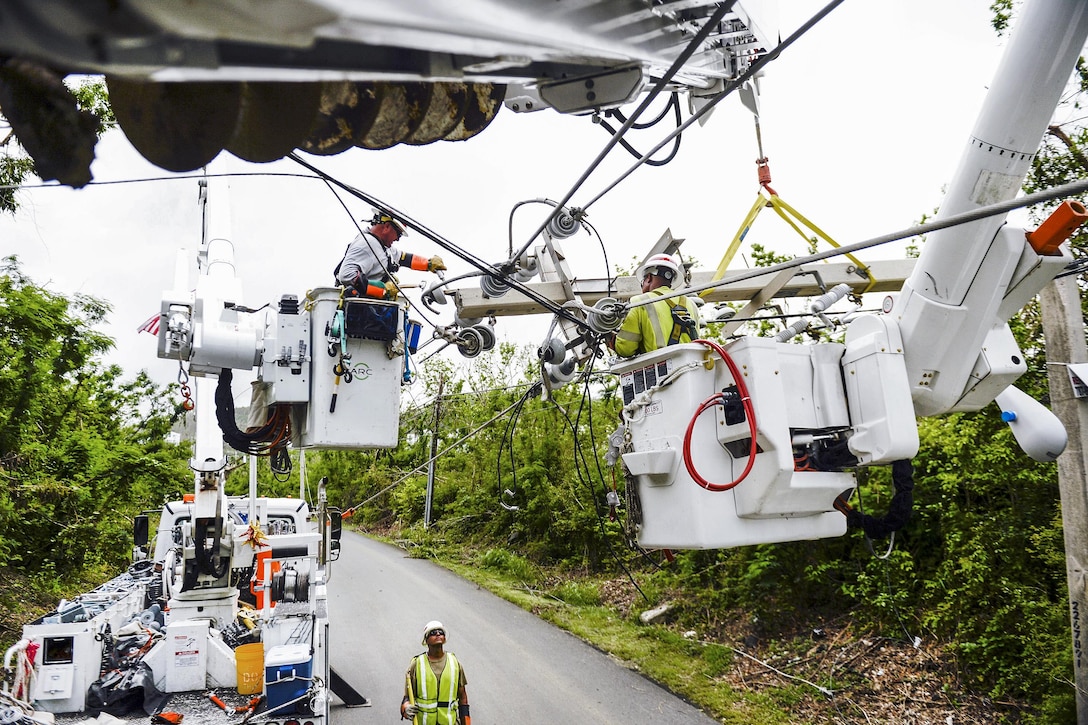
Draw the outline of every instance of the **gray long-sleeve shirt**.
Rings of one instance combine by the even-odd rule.
[[[375,237],[367,232],[362,232],[350,243],[341,262],[336,280],[341,284],[350,286],[358,279],[378,279],[387,282],[392,273],[398,269],[402,254],[393,244],[387,248]]]

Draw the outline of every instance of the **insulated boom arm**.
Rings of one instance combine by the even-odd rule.
[[[932,415],[955,410],[976,410],[985,405],[1027,370],[1005,321],[1072,260],[1067,251],[1042,255],[1029,245],[1024,231],[1005,227],[1005,218],[997,216],[935,232],[930,236],[893,312],[901,329],[912,396],[919,415]],[[1088,35],[1088,3],[1072,0],[1026,3],[938,215],[939,219],[1012,198],[1018,193]]]

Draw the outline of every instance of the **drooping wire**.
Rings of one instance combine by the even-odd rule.
[[[665,104],[658,116],[650,121],[642,122],[635,122],[631,124],[630,128],[634,130],[645,130],[654,127],[663,120],[671,108],[679,106],[677,93],[674,91],[670,98],[670,101]],[[622,123],[626,123],[628,119],[619,109],[610,109],[606,114],[616,118]]]
[[[86,186],[106,186],[163,181],[186,181],[196,179],[239,177],[287,177],[317,180],[321,177],[310,174],[262,171],[260,172],[233,172],[186,174],[181,174],[173,176],[162,176],[112,180],[91,180]],[[56,182],[43,182],[35,184],[0,184],[0,190],[12,189],[16,190],[35,189],[48,189],[53,188],[65,190],[71,190],[70,186]]]
[[[601,531],[601,537],[613,559],[630,581],[632,586],[642,595],[643,600],[650,601],[629,568],[622,559],[611,541],[601,508],[597,504],[596,495],[593,486],[589,463],[585,460],[580,433],[583,408],[586,412],[590,433],[590,449],[593,453],[593,461],[597,471],[597,478],[605,489],[605,497],[608,495],[607,484],[601,464],[601,458],[597,453],[596,433],[593,428],[593,398],[590,386],[592,379],[592,371],[602,352],[595,348],[584,373],[581,402],[578,409],[578,414],[572,423],[564,410],[553,399],[553,403],[563,412],[571,429],[574,448],[574,469],[590,491],[593,511],[597,519],[597,525]],[[584,477],[579,466],[579,459],[585,471]]]
[[[721,93],[711,99],[694,113],[648,152],[641,157],[624,173],[581,208],[585,210],[589,208],[624,180],[655,153],[705,115],[716,105],[735,90],[763,70],[765,66],[774,60],[787,48],[806,33],[844,0],[832,0],[786,39],[772,50],[754,61],[744,73],[727,85]],[[667,73],[662,80],[671,79],[671,74]],[[575,190],[572,190],[564,203],[572,196]],[[584,182],[585,176],[579,183]]]
[[[654,121],[641,124],[632,124],[631,129],[646,129],[654,126],[663,119],[665,115],[671,108],[674,112],[675,122],[678,128],[681,123],[681,112],[677,93],[674,92],[660,115]],[[658,167],[666,165],[674,159],[678,153],[682,136],[677,134],[673,140],[673,146],[667,157],[657,160],[647,159],[644,163],[648,166]],[[614,136],[618,133],[603,117],[595,116],[593,121]],[[621,146],[637,159],[643,155],[638,151],[626,140],[621,138],[619,142]],[[628,119],[617,109],[611,109],[605,113],[605,117],[612,117],[624,124]]]
[[[214,395],[216,417],[225,442],[236,450],[251,455],[269,457],[271,467],[274,474],[285,475],[290,473],[292,465],[287,445],[291,438],[290,411],[289,406],[273,405],[268,408],[269,414],[266,423],[255,430],[243,431],[237,427],[234,402],[231,387],[233,372],[230,368],[222,368]]]
[[[431,457],[374,494],[347,509],[345,513],[352,512],[403,483],[411,477],[423,471],[431,462],[436,460],[449,451],[460,445],[510,412],[517,404],[516,402],[500,412],[456,441],[448,445]]]
[[[607,527],[596,497],[596,492],[592,483],[589,465],[584,454],[581,435],[579,434],[582,411],[588,408],[588,423],[590,431],[590,444],[601,484],[606,486],[598,455],[592,422],[592,400],[590,384],[591,377],[589,373],[592,369],[601,352],[595,349],[586,367],[586,372],[583,376],[583,390],[577,414],[573,422],[565,408],[558,403],[553,396],[549,400],[560,411],[571,430],[575,459],[575,469],[579,479],[589,490],[591,501],[603,542],[614,560],[646,602],[651,601],[636,581],[632,572],[616,551],[608,534]]]
[[[320,178],[348,215],[360,235],[364,235],[364,231],[358,221],[345,202],[337,192],[332,183],[326,177],[318,176]],[[418,305],[405,295],[401,295],[407,300],[410,307],[426,321],[432,327],[437,327],[436,324],[427,318]],[[376,250],[370,249],[375,258],[381,259],[381,255]],[[369,239],[367,242],[370,245]]]
[[[608,256],[607,249],[601,236],[597,229],[584,218],[583,218],[580,223],[589,230],[598,241],[601,248],[605,271],[604,276],[606,280],[606,295],[611,296],[613,292],[613,287],[614,279]]]
[[[514,204],[509,213],[508,218],[508,249],[509,259],[513,262],[513,229],[514,215],[517,210],[523,206],[530,204],[544,204],[553,205],[553,203],[546,199],[531,199],[520,201]]]
[[[445,250],[471,265],[484,274],[503,277],[502,271],[460,247],[392,205],[386,203],[374,196],[353,187],[324,172],[305,161],[297,153],[293,152],[286,156],[350,194],[378,208],[386,210],[394,215],[406,226]],[[508,277],[503,280],[510,287],[515,289],[553,314],[561,317],[581,328],[587,328],[585,321],[572,314],[550,299],[512,277]]]
[[[517,468],[515,456],[514,434],[523,408],[527,401],[539,395],[543,385],[542,381],[538,381],[524,391],[516,403],[506,424],[496,456],[496,478],[500,504],[508,510],[515,510],[516,506],[506,503],[505,496],[514,495],[518,491],[517,480]],[[502,465],[504,448],[508,450],[509,454],[511,478],[511,485],[509,489],[504,488],[502,482]]]
[[[578,217],[578,223],[592,234],[596,239],[601,248],[604,264],[604,277],[606,281],[606,294],[612,295],[614,281],[611,268],[609,263],[607,249],[599,232],[578,210],[574,210]],[[516,203],[511,210],[508,219],[508,254],[513,262],[513,222],[514,214],[520,207],[533,203],[549,205],[554,209],[558,208],[558,202],[547,198],[537,198],[539,199],[524,200]]]
[[[564,196],[555,209],[514,256],[520,255],[535,241],[553,219],[588,179],[614,147],[619,144],[625,133],[631,128],[646,109],[665,88],[675,75],[734,6],[736,0],[730,0],[720,4],[666,71],[656,82],[646,97],[631,116],[610,139],[606,145]]]

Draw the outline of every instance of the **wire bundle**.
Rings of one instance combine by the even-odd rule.
[[[290,407],[285,405],[273,405],[269,407],[270,414],[266,423],[261,427],[244,432],[238,428],[235,416],[235,409],[231,387],[233,374],[230,368],[222,368],[214,396],[216,411],[216,417],[226,443],[236,450],[250,455],[269,456],[273,472],[281,473],[290,472],[291,466],[287,445],[291,437],[290,416]]]

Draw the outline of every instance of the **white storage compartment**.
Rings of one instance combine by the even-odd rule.
[[[205,620],[185,620],[168,624],[166,628],[165,646],[166,652],[164,692],[171,693],[206,689],[208,653],[208,642],[209,622]]]

